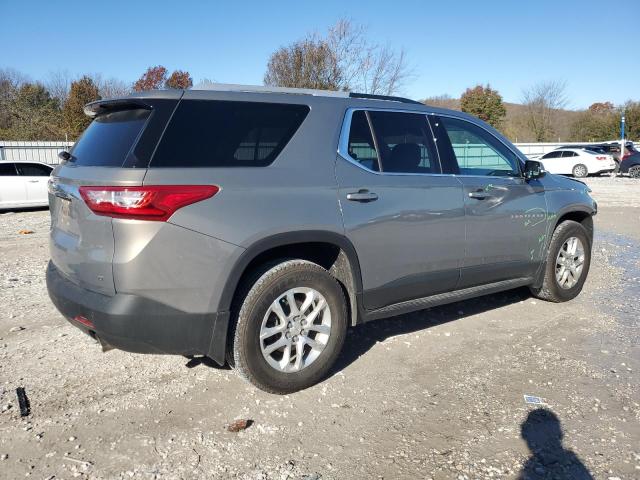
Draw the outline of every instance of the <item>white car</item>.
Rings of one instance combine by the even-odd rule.
[[[0,161],[0,209],[20,208],[27,207],[48,206],[48,179],[54,167],[46,164],[35,162],[18,162]]]
[[[616,166],[613,156],[603,153],[577,148],[561,148],[553,151],[541,156],[538,160],[542,162],[545,170],[550,173],[559,174],[572,175],[575,177],[585,177],[590,174],[596,174],[614,171]]]

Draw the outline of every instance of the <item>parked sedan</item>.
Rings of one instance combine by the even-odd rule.
[[[34,162],[10,162],[2,161],[0,164],[0,209],[46,206],[48,205],[47,183],[53,167],[42,163]]]
[[[630,177],[635,178],[640,178],[640,153],[636,152],[636,153],[624,157],[624,158],[620,165],[620,173],[628,173]]]
[[[557,174],[573,175],[575,177],[585,177],[590,174],[596,174],[610,172],[615,170],[616,166],[615,160],[611,155],[598,153],[591,150],[576,148],[564,148],[555,150],[544,155],[539,159],[543,164],[546,171]]]

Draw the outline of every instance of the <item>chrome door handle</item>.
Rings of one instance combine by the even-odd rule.
[[[28,180],[28,183],[38,183],[41,181],[39,180]]]
[[[477,191],[468,193],[468,197],[476,199],[481,200],[491,197],[492,195],[483,190],[479,190]]]
[[[357,192],[352,192],[347,194],[347,200],[361,202],[365,203],[374,201],[378,199],[378,195],[366,189],[361,189]]]

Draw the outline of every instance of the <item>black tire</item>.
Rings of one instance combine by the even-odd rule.
[[[234,357],[229,363],[241,377],[264,391],[277,394],[285,394],[304,389],[316,384],[325,377],[336,360],[344,343],[348,321],[346,302],[342,289],[335,279],[327,270],[316,264],[305,260],[293,259],[265,266],[248,281],[237,303],[237,313],[230,335],[229,353]],[[280,372],[268,364],[262,353],[260,339],[260,331],[263,318],[271,305],[276,299],[290,289],[299,287],[313,288],[325,298],[331,313],[331,330],[326,345],[317,358],[307,366],[296,372]]]
[[[572,171],[572,175],[575,177],[579,178],[583,178],[588,176],[588,170],[586,166],[582,164],[577,164],[573,167]]]
[[[584,226],[578,222],[567,220],[559,224],[554,231],[548,250],[543,282],[541,288],[529,288],[535,297],[545,300],[558,303],[568,301],[576,297],[581,291],[588,274],[590,266],[592,244],[592,240],[590,234]],[[576,237],[581,240],[584,250],[584,258],[583,269],[577,282],[573,287],[566,289],[561,287],[556,278],[556,260],[559,252],[566,240],[572,237]]]

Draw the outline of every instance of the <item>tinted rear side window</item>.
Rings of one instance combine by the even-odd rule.
[[[160,143],[151,163],[151,167],[227,167],[266,166],[273,162],[298,129],[309,111],[309,107],[304,105],[246,102],[183,100],[178,107]]]
[[[140,134],[151,112],[145,109],[131,109],[118,111],[102,114],[95,118],[72,149],[71,153],[75,158],[75,165],[92,166],[122,166]]]
[[[49,167],[43,165],[37,164],[23,163],[19,163],[17,166],[21,176],[50,176],[52,169]]]
[[[0,176],[17,176],[17,172],[13,163],[0,163]]]

